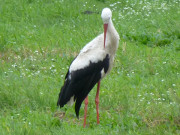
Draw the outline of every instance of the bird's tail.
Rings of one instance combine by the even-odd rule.
[[[84,99],[85,98],[81,99],[83,98],[77,98],[75,106],[75,110],[76,116],[79,120],[79,113],[81,105]]]
[[[83,101],[86,96],[82,97],[84,98],[79,98],[66,94],[69,92],[66,92],[70,89],[69,82],[65,82],[61,89],[61,91],[60,91],[57,103],[57,106],[60,106],[60,108],[64,106],[66,104],[72,104],[72,101],[73,103],[76,99],[75,110],[77,118],[79,118],[79,112],[81,105]]]
[[[60,91],[57,103],[57,106],[63,107],[64,106],[61,101],[62,100],[61,96],[62,98],[62,92],[61,93]],[[61,91],[62,91],[63,87],[62,86]]]
[[[57,102],[57,106],[63,107],[70,99],[71,95],[68,94],[69,85],[69,81],[65,81],[64,85],[63,85],[59,94],[58,101]]]

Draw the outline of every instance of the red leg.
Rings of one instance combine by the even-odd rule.
[[[99,118],[99,96],[100,84],[100,80],[97,85],[97,91],[95,101],[96,105],[97,119],[97,124],[99,124],[100,123]]]
[[[88,95],[85,99],[85,103],[84,114],[84,122],[83,127],[87,126],[86,125],[86,120],[87,112],[88,100]]]

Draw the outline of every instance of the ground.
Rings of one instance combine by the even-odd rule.
[[[180,4],[179,0],[158,0],[154,1],[148,0],[126,0],[117,1],[113,0],[109,1],[105,0],[82,0],[74,1],[54,0],[50,1],[46,0],[15,0],[0,0],[0,102],[0,134],[85,134],[143,134],[151,135],[168,134],[180,134],[180,47]],[[87,127],[83,128],[83,115],[84,103],[81,108],[79,121],[75,116],[74,107],[66,106],[60,110],[56,105],[61,86],[63,85],[65,75],[71,62],[83,46],[99,34],[103,32],[103,24],[100,16],[101,12],[104,7],[109,7],[113,13],[112,17],[114,25],[118,32],[121,38],[115,61],[113,71],[101,82],[100,99],[100,125],[96,124],[95,100],[96,86],[91,92],[89,96]]]

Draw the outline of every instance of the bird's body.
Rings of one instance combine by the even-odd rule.
[[[102,34],[101,34],[94,39],[85,46],[84,47],[73,61],[70,66],[67,74],[66,75],[64,85],[61,89],[61,91],[59,95],[58,103],[56,103],[62,107],[67,103],[71,104],[75,101],[76,102],[75,107],[76,116],[78,117],[79,115],[79,110],[81,105],[83,101],[87,96],[88,94],[95,85],[97,83],[112,69],[112,67],[116,51],[118,47],[119,41],[119,36],[113,25],[111,18],[109,18],[107,30],[108,31]],[[102,13],[102,20],[103,18],[103,11]],[[104,36],[106,33],[106,37]]]

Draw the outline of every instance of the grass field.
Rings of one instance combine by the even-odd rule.
[[[0,135],[12,134],[15,135],[28,134],[32,135],[47,134],[103,134],[154,135],[169,135],[180,134],[180,0],[123,0],[119,1],[111,0],[80,0],[76,1],[72,0],[15,0],[0,0]],[[103,24],[100,16],[101,12],[104,7],[108,7],[112,9],[113,13],[113,21],[121,39],[117,53],[113,70],[101,83],[100,100],[100,125],[96,124],[95,98],[96,88],[92,90],[89,96],[89,100],[87,124],[87,128],[82,128],[83,120],[83,115],[84,103],[81,108],[79,121],[75,116],[74,107],[67,106],[61,109],[56,106],[59,91],[63,83],[68,67],[72,60],[78,53],[83,46],[99,34],[103,32]],[[94,11],[91,15],[84,11]],[[65,116],[62,115],[66,112]]]

